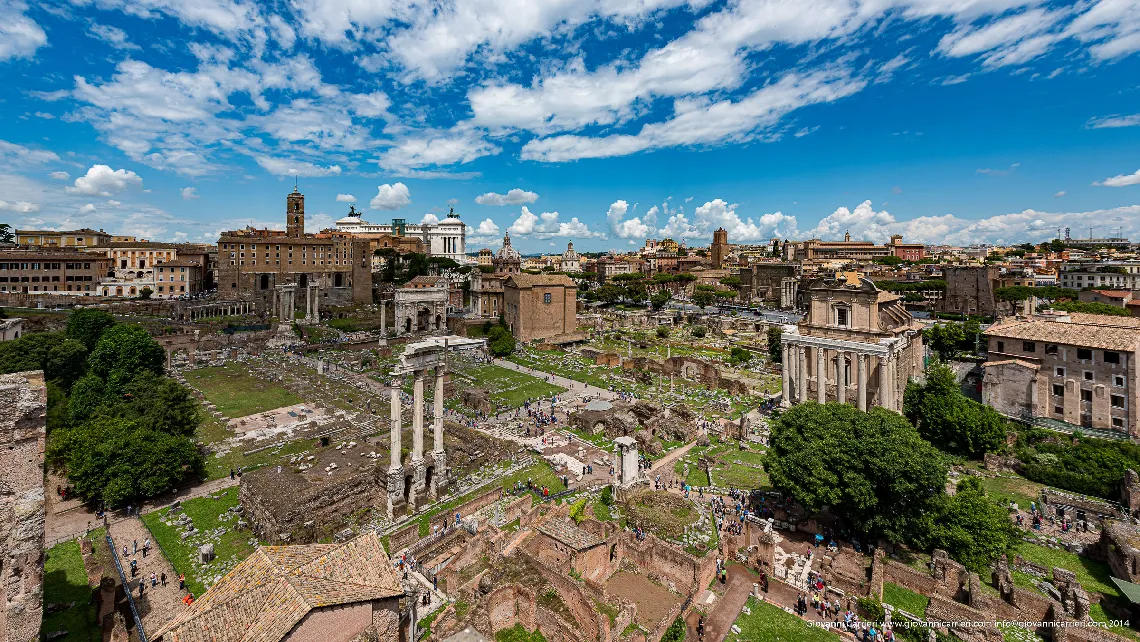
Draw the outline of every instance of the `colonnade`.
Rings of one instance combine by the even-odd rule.
[[[897,341],[893,344],[877,343],[863,343],[806,336],[785,334],[782,339],[782,405],[788,406],[810,400],[810,382],[815,381],[815,402],[824,403],[829,400],[829,387],[834,387],[835,392],[831,400],[841,403],[853,402],[859,410],[866,411],[868,407],[879,406],[897,411],[901,410],[901,391],[898,384],[898,364],[902,348],[906,346],[906,341]],[[871,400],[872,365],[877,379],[877,394]],[[815,363],[809,374],[809,351]],[[848,397],[851,386],[855,387],[853,399]]]
[[[402,403],[400,394],[402,389],[399,376],[393,381],[391,389],[391,407],[390,464],[388,474],[388,512],[390,518],[394,516],[395,507],[405,502],[414,513],[417,495],[426,491],[431,498],[435,498],[447,486],[446,463],[443,428],[444,408],[444,382],[445,368],[442,362],[431,368],[413,369],[412,447],[408,463],[402,462]],[[433,418],[434,442],[430,462],[424,457],[424,395],[425,381],[429,369],[434,369],[435,379]]]

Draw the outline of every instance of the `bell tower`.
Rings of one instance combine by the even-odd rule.
[[[288,237],[299,238],[304,236],[305,224],[305,216],[304,195],[300,193],[295,186],[294,191],[287,196],[286,232]]]

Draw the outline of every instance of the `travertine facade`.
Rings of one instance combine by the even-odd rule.
[[[899,296],[880,290],[868,279],[857,277],[850,279],[819,279],[807,286],[809,302],[807,315],[794,332],[784,332],[781,339],[783,346],[783,404],[788,405],[807,401],[853,403],[861,410],[879,406],[901,413],[903,393],[908,380],[921,374],[923,370],[922,336],[918,325],[904,307]]]
[[[0,375],[0,555],[0,585],[4,592],[0,613],[0,642],[30,642],[38,639],[43,607],[43,590],[45,503],[43,479],[46,426],[45,419],[46,389],[42,371]]]

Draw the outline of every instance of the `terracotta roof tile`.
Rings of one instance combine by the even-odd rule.
[[[1108,350],[1135,351],[1140,345],[1140,319],[1126,317],[1072,313],[1070,322],[1035,319],[1028,320],[1020,319],[1005,320],[988,328],[983,334],[990,337],[1029,340]]]
[[[557,286],[576,287],[575,282],[567,276],[563,274],[531,274],[519,273],[521,274],[511,274],[508,280],[514,283],[516,287],[524,288],[538,286]]]

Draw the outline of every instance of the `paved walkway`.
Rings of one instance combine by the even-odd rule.
[[[45,550],[58,543],[84,536],[91,531],[102,526],[102,521],[96,518],[94,510],[88,505],[81,505],[58,513],[49,512],[46,519],[45,534]],[[231,480],[227,477],[198,484],[183,486],[160,498],[144,502],[140,510],[142,514],[170,506],[174,501],[180,501],[208,495],[223,489],[238,485],[239,480]],[[107,515],[112,526],[128,518],[121,511]]]
[[[717,600],[713,609],[705,623],[705,642],[722,642],[729,632],[732,626],[746,603],[753,585],[759,578],[740,565],[735,564],[728,567],[728,581],[723,595]]]
[[[534,376],[568,389],[574,392],[584,391],[595,397],[608,400],[618,399],[617,393],[550,373],[544,372],[520,365],[506,359],[495,359],[492,364]]]
[[[143,542],[152,535],[140,519],[133,517],[113,522],[110,527],[111,534],[117,548],[117,553],[128,581],[128,586],[138,606],[144,629],[150,635],[173,618],[184,606],[181,600],[185,592],[178,589],[178,578],[172,566],[152,540],[149,552],[143,556]],[[152,572],[159,576],[164,572],[168,578],[166,586],[159,584],[152,588],[150,578]],[[136,559],[138,572],[131,578],[130,561]],[[140,582],[145,583],[144,592],[140,598],[138,589]],[[127,549],[127,555],[123,555],[125,545]],[[135,553],[135,541],[139,550]]]

